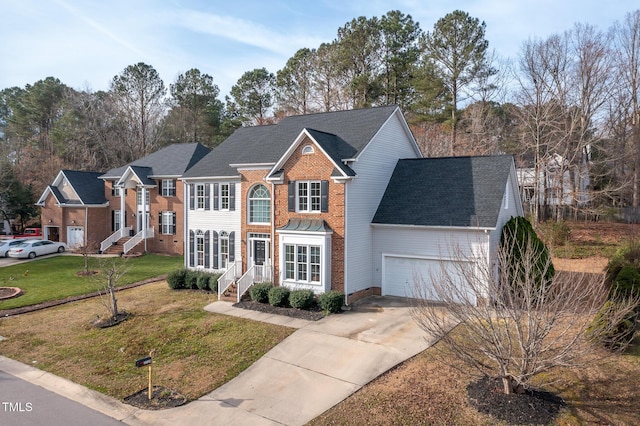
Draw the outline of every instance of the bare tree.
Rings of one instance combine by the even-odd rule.
[[[552,265],[549,256],[540,256],[530,241],[519,242],[513,238],[497,252],[492,262],[484,253],[465,253],[459,248],[451,247],[455,261],[442,265],[439,272],[429,278],[429,287],[425,277],[415,274],[414,296],[421,300],[413,310],[413,316],[419,326],[444,344],[442,354],[449,358],[452,354],[482,375],[501,378],[506,394],[522,391],[533,378],[555,367],[573,367],[581,365],[604,337],[612,335],[618,322],[633,310],[637,300],[616,305],[607,314],[608,321],[588,336],[584,333],[608,296],[603,275],[559,272],[549,280],[544,278]],[[513,254],[518,249],[522,254],[517,265],[513,265]],[[440,305],[428,300],[440,300]]]
[[[102,304],[106,309],[109,316],[99,323],[106,324],[114,324],[122,320],[123,314],[126,318],[126,313],[119,311],[116,296],[116,288],[119,282],[129,269],[126,258],[118,257],[105,257],[100,259],[99,266],[100,273],[97,275],[100,288],[100,299]]]

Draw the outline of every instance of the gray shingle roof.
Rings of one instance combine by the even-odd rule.
[[[98,172],[79,171],[69,170],[62,170],[62,172],[70,184],[75,190],[83,204],[93,205],[106,203],[104,183],[100,178],[102,173]],[[57,190],[56,197],[62,197],[61,193]]]
[[[294,218],[288,220],[287,224],[277,230],[285,231],[320,232],[333,232],[330,226],[322,219],[300,219]]]
[[[382,224],[416,225],[425,226],[483,227],[492,228],[496,225],[513,159],[511,156],[498,156],[431,158],[399,160],[397,164],[372,222]]]
[[[104,179],[119,179],[129,166],[147,167],[150,170],[148,176],[164,176],[168,177],[177,176],[181,176],[195,164],[209,153],[210,149],[199,143],[189,143],[185,144],[174,144],[161,149],[147,156],[120,167],[110,170],[100,177]],[[138,177],[143,178],[143,176]]]
[[[184,177],[188,178],[222,176],[237,176],[237,170],[228,164],[245,164],[276,163],[290,146],[303,129],[313,130],[334,136],[323,136],[323,148],[335,159],[340,160],[355,156],[363,149],[392,114],[397,110],[397,106],[386,106],[382,107],[303,115],[286,117],[277,124],[273,125],[240,128],[186,173]]]

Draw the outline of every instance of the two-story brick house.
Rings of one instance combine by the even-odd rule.
[[[184,193],[180,177],[211,151],[199,143],[171,145],[121,167],[110,170],[105,173],[63,170],[43,193],[38,203],[42,208],[42,219],[45,237],[54,237],[74,248],[87,245],[103,252],[127,253],[131,250],[182,255],[184,251]]]
[[[397,210],[417,212],[415,225],[389,222],[388,206],[379,224],[373,222],[384,194],[397,191],[389,184],[393,174],[407,167],[400,159],[415,159],[422,165],[414,179],[428,188],[431,159],[421,159],[421,154],[400,110],[394,106],[287,117],[275,125],[241,128],[184,175],[186,195],[186,245],[185,266],[226,272],[221,281],[222,287],[237,281],[241,293],[254,281],[270,280],[293,289],[308,288],[319,294],[334,289],[345,293],[347,303],[370,294],[400,294],[407,288],[390,284],[406,278],[387,275],[397,259],[431,259],[438,255],[435,242],[447,236],[464,234],[488,243],[485,232],[495,236],[508,217],[519,214],[513,164],[511,157],[485,157],[482,167],[498,170],[498,177],[485,179],[481,173],[473,175],[477,182],[464,181],[477,192],[465,190],[466,197],[459,196],[463,203],[490,194],[487,209],[492,211],[491,218],[478,226],[450,222],[446,206],[440,210],[440,222],[422,224],[419,212],[423,204],[446,203],[406,193]],[[500,214],[500,204],[505,197],[511,200],[510,207]],[[399,251],[407,237],[418,241],[407,245],[412,251]],[[465,169],[467,162],[455,159],[452,167]],[[380,247],[380,243],[395,247],[393,254]],[[472,209],[465,210],[462,215],[478,216]],[[452,171],[435,165],[434,170]]]

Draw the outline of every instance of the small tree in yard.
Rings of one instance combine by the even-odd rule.
[[[452,247],[451,252],[454,262],[441,265],[440,271],[430,276],[430,286],[426,285],[425,278],[414,272],[414,296],[420,300],[413,310],[414,318],[422,329],[442,342],[442,362],[453,355],[482,375],[502,379],[504,393],[524,392],[532,378],[555,367],[575,367],[586,361],[586,355],[591,355],[601,339],[614,333],[618,318],[626,318],[637,301],[627,300],[608,312],[609,321],[602,321],[598,329],[586,334],[594,316],[607,299],[608,288],[602,275],[564,272],[553,274],[551,259],[532,237],[520,239],[507,235],[491,262],[485,253],[465,254],[460,248]],[[435,304],[427,300],[438,300],[443,303]],[[514,268],[513,261],[517,258],[518,265]]]
[[[101,289],[100,293],[102,304],[108,310],[109,317],[99,322],[103,324],[113,325],[121,321],[127,313],[119,311],[116,296],[116,287],[121,278],[128,272],[128,266],[125,258],[117,257],[108,257],[100,260],[100,273],[98,276]]]

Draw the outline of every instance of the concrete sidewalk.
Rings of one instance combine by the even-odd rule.
[[[405,299],[386,297],[370,297],[354,305],[351,311],[329,316],[319,321],[308,321],[234,308],[230,302],[216,302],[206,307],[208,311],[293,327],[298,329],[234,379],[203,397],[184,406],[162,411],[152,411],[136,409],[120,402],[77,385],[78,389],[65,391],[70,398],[131,425],[190,425],[213,424],[256,425],[303,425],[341,401],[384,372],[424,350],[433,343],[410,317],[410,309]],[[72,383],[40,371],[39,382],[61,380],[65,382],[63,388],[69,388]],[[4,371],[7,364],[21,364],[0,357],[0,369]],[[56,386],[48,386],[44,383],[43,387],[56,391]],[[34,376],[23,371],[21,376]]]

